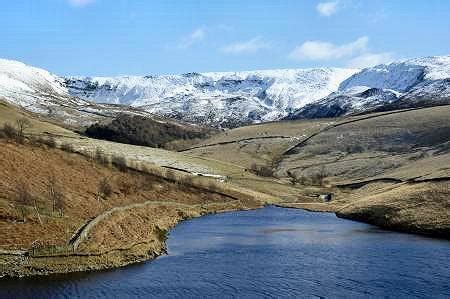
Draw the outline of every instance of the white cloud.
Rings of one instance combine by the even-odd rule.
[[[262,37],[258,36],[246,41],[243,41],[232,43],[226,46],[221,49],[224,53],[233,54],[250,53],[254,53],[260,50],[267,49],[271,47],[270,43],[266,41],[264,41]]]
[[[363,36],[348,44],[336,45],[330,42],[318,41],[307,41],[297,47],[289,54],[289,58],[298,61],[318,61],[341,60],[347,67],[358,68],[363,68],[391,62],[395,59],[395,55],[393,53],[387,52],[374,53],[369,51],[368,44],[369,40],[367,36]]]
[[[179,45],[180,48],[188,48],[192,46],[194,44],[203,40],[206,36],[206,32],[205,28],[201,27],[196,29],[188,35],[183,38]]]
[[[289,55],[291,59],[299,61],[310,60],[323,60],[340,59],[354,56],[355,55],[364,53],[367,51],[368,37],[364,36],[354,41],[347,44],[339,45],[335,45],[331,43],[327,42],[319,41],[307,41],[302,44],[294,49]]]
[[[380,64],[390,63],[391,62],[395,59],[393,54],[391,53],[386,52],[384,53],[365,53],[356,57],[352,59],[347,63],[348,67],[357,68],[364,68],[374,66]]]
[[[97,0],[68,0],[68,3],[73,6],[76,7],[84,7],[89,5],[95,2]]]
[[[316,8],[320,15],[327,17],[328,17],[336,13],[337,11],[339,2],[337,1],[332,1],[330,2],[322,2],[317,4]]]

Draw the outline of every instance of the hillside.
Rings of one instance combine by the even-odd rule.
[[[368,222],[392,229],[449,237],[450,227],[449,207],[450,157],[449,147],[450,137],[450,105],[430,108],[394,111],[344,118],[313,120],[301,120],[262,124],[238,128],[215,136],[184,152],[195,156],[232,162],[246,167],[262,177],[270,177],[285,188],[267,188],[266,192],[277,195],[284,200],[281,206],[299,207],[314,210],[334,211],[340,216]],[[332,201],[328,202],[319,195],[331,194]],[[254,184],[254,188],[263,188],[258,184]]]
[[[113,154],[95,140],[91,141],[97,154],[77,153],[77,142],[89,140],[6,104],[1,104],[0,115],[9,117],[0,119],[1,129],[5,123],[15,124],[16,119],[28,119],[32,126],[25,131],[25,138],[10,137],[7,132],[0,129],[0,229],[3,233],[0,242],[0,276],[37,275],[110,268],[148,259],[164,253],[166,233],[173,226],[184,219],[222,211],[260,207],[264,202],[264,197],[257,198],[254,194],[225,186],[214,178],[210,179],[158,166],[141,159],[133,160],[122,154],[132,151],[133,146],[124,145],[128,150]]]

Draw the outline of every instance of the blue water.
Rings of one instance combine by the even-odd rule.
[[[162,297],[311,297],[389,297],[396,298],[409,297],[450,298],[450,241],[384,231],[369,225],[337,218],[333,214],[308,212],[300,210],[269,207],[260,210],[237,212],[206,216],[181,223],[171,233],[168,240],[168,255],[152,261],[109,271],[64,275],[18,280],[6,279],[0,280],[0,298],[139,298]]]

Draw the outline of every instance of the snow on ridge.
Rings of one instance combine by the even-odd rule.
[[[55,93],[67,95],[68,91],[64,85],[62,79],[52,74],[45,70],[27,65],[21,62],[4,59],[0,59],[0,92],[4,90],[13,91],[31,92],[40,91],[48,93]]]
[[[135,76],[105,77],[66,77],[66,83],[72,95],[98,102],[119,103],[142,107],[151,112],[168,115],[190,114],[204,116],[208,113],[205,109],[214,110],[218,118],[233,117],[251,118],[255,121],[273,120],[286,115],[290,110],[298,108],[326,96],[331,92],[336,91],[341,82],[359,70],[353,69],[329,68],[319,68],[317,69],[285,69],[231,72],[190,73],[178,75],[147,76],[143,77]],[[230,109],[235,110],[234,116],[230,116]]]
[[[340,84],[339,90],[344,91],[350,88],[358,86],[369,86],[375,88],[395,90],[402,93],[408,91],[415,85],[425,80],[438,80],[450,78],[450,55],[445,56],[434,56],[410,59],[379,65],[369,68],[364,69],[360,72],[355,74]]]

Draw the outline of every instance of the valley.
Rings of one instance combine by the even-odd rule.
[[[115,88],[107,78],[87,84],[85,78],[68,81],[18,63],[2,62],[8,76],[25,84],[16,90],[0,86],[0,147],[0,230],[5,233],[0,243],[0,276],[29,276],[112,268],[154,258],[164,253],[166,233],[180,221],[211,213],[259,208],[268,205],[334,213],[339,217],[370,223],[386,229],[450,239],[450,108],[446,91],[447,57],[405,61],[420,66],[412,69],[424,75],[402,90],[405,82],[392,80],[392,85],[377,85],[377,68],[360,72],[335,70],[325,76],[328,83],[313,85],[314,98],[306,96],[310,104],[300,100],[287,107],[282,92],[277,95],[283,110],[269,109],[264,117],[253,119],[247,105],[233,106],[239,114],[215,116],[208,121],[202,116],[203,110],[192,112],[189,102],[206,97],[212,104],[211,89],[218,88],[228,97],[250,93],[262,95],[261,80],[274,72],[241,73],[231,81],[229,73],[172,77],[127,78],[127,84],[139,82],[150,93],[149,81],[186,80],[198,88],[202,82],[202,96],[193,95],[179,100],[190,109],[172,108],[193,117],[186,117],[149,109],[148,103],[131,102],[119,78]],[[350,89],[369,83],[374,85],[363,96],[371,98],[363,110],[330,108],[326,105]],[[442,86],[439,97],[429,92],[430,101],[422,106],[423,96],[411,100],[405,97],[422,86]],[[316,81],[317,71],[286,71],[274,73],[296,77],[301,75]],[[324,102],[326,114],[304,114],[305,109]],[[362,95],[346,99],[359,106]],[[108,93],[116,89],[124,93],[116,98]],[[333,72],[341,73],[338,82],[330,77]],[[387,92],[395,93],[395,98],[384,101]],[[388,69],[397,74],[398,65],[390,65]],[[133,107],[118,102],[127,100]],[[160,109],[166,109],[159,103],[153,103]],[[158,93],[154,99],[165,98]]]

